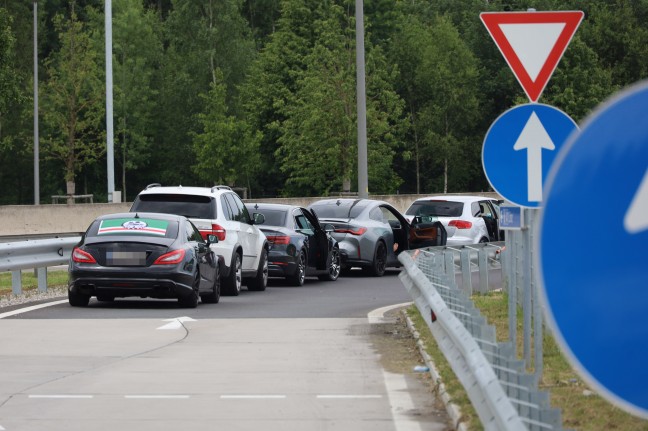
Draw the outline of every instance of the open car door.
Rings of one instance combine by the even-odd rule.
[[[425,221],[425,218],[421,216],[415,216],[410,226],[409,237],[409,243],[410,249],[414,249],[435,246],[442,246],[447,244],[447,233],[443,224],[439,221]]]
[[[317,217],[312,210],[301,208],[302,212],[310,224],[312,225],[316,242],[316,269],[326,269],[327,267],[329,251],[329,246],[328,235],[319,222]]]

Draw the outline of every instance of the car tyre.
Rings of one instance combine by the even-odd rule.
[[[90,295],[83,294],[75,292],[68,290],[68,296],[69,304],[72,306],[80,307],[84,307],[88,305],[90,299]]]
[[[327,274],[323,274],[318,276],[319,280],[326,281],[336,281],[339,277],[342,270],[341,267],[341,259],[338,247],[334,247],[331,251],[329,257],[327,268]]]
[[[199,296],[198,292],[200,280],[200,275],[198,274],[193,284],[191,293],[185,296],[178,297],[178,302],[181,307],[186,308],[197,308]]]
[[[220,299],[221,293],[221,286],[220,277],[216,276],[212,287],[212,291],[208,294],[204,294],[200,296],[202,303],[218,303]]]
[[[301,250],[297,259],[297,266],[294,274],[288,276],[287,279],[290,284],[296,286],[301,286],[304,284],[306,273],[306,256],[303,250]]]
[[[259,265],[256,276],[248,281],[247,285],[249,291],[265,291],[267,285],[268,275],[268,269],[267,250],[263,249],[260,258]]]
[[[241,257],[239,253],[235,253],[234,261],[230,269],[229,275],[223,280],[222,293],[228,296],[238,296],[241,290],[242,274]]]
[[[488,243],[489,241],[489,239],[485,237],[481,237],[483,238],[480,238],[479,243]]]
[[[369,274],[376,277],[380,277],[384,275],[386,269],[387,253],[385,243],[380,240],[377,244],[374,255],[374,258],[370,267],[365,269]]]

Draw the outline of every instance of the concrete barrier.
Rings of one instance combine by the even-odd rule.
[[[26,205],[0,206],[0,236],[70,233],[74,232],[79,233],[84,232],[92,221],[97,217],[101,215],[122,212],[126,212],[130,209],[131,203],[93,203],[95,204]],[[440,194],[430,194],[428,195],[380,195],[370,196],[371,198],[388,202],[401,212],[405,211],[414,200],[426,196],[444,196]],[[335,196],[327,197],[246,199],[245,202],[254,203],[254,202],[281,203],[306,207],[314,201],[327,198],[334,198]],[[481,195],[491,197],[497,197],[496,193],[470,193],[470,195]]]

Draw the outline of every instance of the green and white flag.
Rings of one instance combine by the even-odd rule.
[[[117,234],[121,235],[126,234],[165,236],[169,224],[168,221],[151,219],[133,218],[125,218],[119,219],[102,220],[98,230],[98,235],[104,235]]]

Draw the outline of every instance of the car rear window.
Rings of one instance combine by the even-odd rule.
[[[273,210],[260,208],[256,208],[251,211],[258,213],[262,213],[265,219],[263,225],[274,226],[284,226],[286,221],[287,212],[284,210]]]
[[[419,216],[424,216],[426,215],[442,217],[458,217],[462,215],[464,202],[444,201],[421,201],[419,202],[414,202],[406,212],[406,215]]]
[[[131,211],[149,212],[182,215],[189,218],[204,219],[216,219],[216,206],[214,200],[208,196],[193,195],[173,194],[143,194],[138,196],[132,206]]]
[[[316,204],[309,207],[314,210],[318,218],[356,218],[366,208],[370,201],[355,200],[355,201],[348,200],[346,201],[334,201]]]
[[[86,237],[96,239],[117,236],[127,236],[140,237],[144,236],[162,238],[177,238],[178,234],[178,222],[173,220],[164,220],[152,218],[141,218],[129,217],[127,218],[114,218],[98,220],[93,223],[87,232]]]

